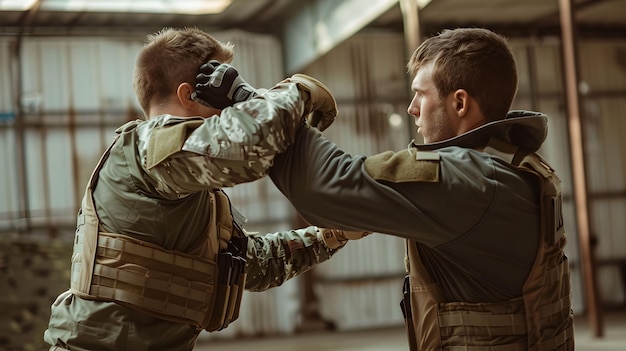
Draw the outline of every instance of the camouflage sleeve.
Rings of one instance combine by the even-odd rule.
[[[158,122],[146,125],[140,136],[144,143],[139,150],[144,153],[142,159],[147,173],[155,182],[157,191],[164,195],[177,196],[203,190],[232,186],[239,183],[249,182],[265,176],[273,163],[273,159],[276,154],[284,151],[294,141],[296,130],[302,125],[308,101],[308,94],[300,94],[295,83],[282,83],[255,98],[222,110],[221,114],[207,118],[179,118],[167,115]]]
[[[258,234],[249,235],[246,270],[248,275],[245,288],[251,291],[263,291],[280,285],[287,280],[296,276],[310,269],[317,264],[326,261],[336,253],[339,249],[332,250],[327,248],[317,234],[318,228],[313,226],[300,229],[262,235]]]

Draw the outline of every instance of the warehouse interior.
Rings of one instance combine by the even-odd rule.
[[[626,103],[626,0],[197,0],[191,1],[157,0],[0,0],[0,143],[0,296],[0,350],[41,350],[51,301],[68,286],[70,258],[78,208],[90,173],[120,124],[144,117],[132,91],[131,80],[135,57],[147,36],[165,27],[199,27],[221,40],[235,44],[234,64],[252,85],[268,88],[293,73],[306,73],[323,81],[335,94],[341,116],[325,135],[350,153],[370,155],[387,150],[401,150],[413,139],[420,140],[406,111],[411,95],[405,63],[420,41],[443,30],[461,27],[485,27],[508,37],[519,67],[519,89],[513,108],[541,111],[550,116],[548,140],[539,152],[561,173],[574,305],[580,350],[619,350],[626,345],[626,145],[626,121],[621,117]],[[404,242],[396,237],[377,235],[348,245],[339,256],[278,288],[262,293],[245,293],[240,319],[223,332],[202,334],[197,349],[238,349],[250,346],[278,350],[336,349],[406,350],[402,316],[398,305],[404,272]],[[249,218],[249,227],[261,233],[307,225],[272,183],[266,179],[225,190],[235,205]]]

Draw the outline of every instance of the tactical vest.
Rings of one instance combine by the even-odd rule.
[[[518,153],[516,147],[493,138],[482,151],[500,157],[519,169],[539,177],[541,185],[541,223],[540,238],[537,255],[529,275],[522,288],[523,296],[499,303],[474,303],[446,301],[438,284],[433,279],[420,259],[416,242],[407,240],[407,277],[404,288],[404,298],[401,304],[406,321],[410,350],[475,351],[521,351],[574,350],[573,327],[573,312],[571,308],[571,293],[568,261],[563,251],[565,240],[561,208],[560,181],[550,166],[536,154]]]
[[[233,221],[229,199],[222,191],[212,191],[209,226],[206,239],[196,252],[186,253],[165,249],[157,245],[120,234],[103,232],[94,205],[92,191],[96,184],[99,172],[114,144],[115,140],[102,156],[89,180],[78,216],[71,266],[71,292],[81,298],[100,301],[111,301],[165,320],[193,325],[200,329],[214,331],[222,329],[237,318],[246,277],[245,269],[246,237]]]

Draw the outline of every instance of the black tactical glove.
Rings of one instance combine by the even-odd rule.
[[[257,95],[256,89],[249,84],[240,76],[238,71],[233,66],[226,64],[222,64],[214,59],[200,66],[200,72],[196,77],[195,91],[192,94],[192,99],[206,106],[221,109],[231,106],[235,103],[248,100]]]

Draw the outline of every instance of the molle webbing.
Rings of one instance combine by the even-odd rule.
[[[177,252],[170,252],[153,245],[124,236],[99,232],[98,245],[90,293],[90,297],[99,300],[107,300],[119,302],[161,316],[165,319],[202,326],[206,315],[210,313],[214,303],[215,277],[218,271],[215,262]]]
[[[520,299],[502,303],[467,303],[459,302],[441,303],[439,307],[438,320],[443,350],[460,350],[471,345],[469,349],[484,350],[527,350],[527,331],[526,316],[523,303]]]

